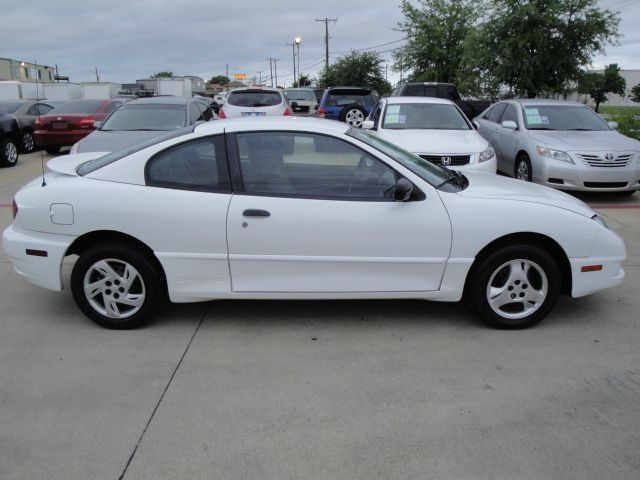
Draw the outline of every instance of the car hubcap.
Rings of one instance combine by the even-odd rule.
[[[14,163],[17,161],[18,155],[17,149],[15,145],[11,142],[6,145],[5,149],[5,153],[6,159],[9,163]]]
[[[493,311],[502,317],[509,319],[521,319],[530,315],[540,308],[547,296],[548,290],[548,282],[547,277],[543,269],[533,261],[525,259],[515,259],[500,266],[492,275],[487,286],[487,299]]]
[[[529,179],[529,171],[527,163],[525,161],[521,161],[518,165],[517,173],[517,177],[519,180],[528,181]]]
[[[361,111],[357,109],[353,109],[348,111],[345,117],[346,123],[352,126],[359,127],[361,126],[364,120],[364,115]]]
[[[29,151],[33,150],[34,146],[33,138],[31,134],[26,132],[23,136],[23,144],[25,151]]]
[[[141,275],[132,265],[124,261],[116,259],[104,259],[93,264],[86,272],[83,285],[86,298],[90,305],[98,312],[108,317],[118,319],[128,318],[139,311],[145,301],[145,286]]]

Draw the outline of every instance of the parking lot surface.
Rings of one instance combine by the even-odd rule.
[[[630,196],[581,194],[627,242],[626,278],[622,286],[580,299],[562,297],[552,314],[537,327],[523,331],[498,331],[485,328],[464,305],[415,301],[226,301],[170,306],[147,327],[136,331],[109,331],[96,326],[79,312],[68,289],[58,294],[31,285],[14,273],[6,256],[0,256],[0,478],[5,479],[301,479],[491,479],[636,479],[640,477],[640,222],[640,192]],[[17,189],[40,172],[40,152],[21,156],[17,167],[0,170],[0,229],[11,222],[11,199]],[[64,264],[67,286],[71,266]]]

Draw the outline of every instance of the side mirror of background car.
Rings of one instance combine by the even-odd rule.
[[[102,121],[94,121],[93,126],[94,129],[99,129],[101,127],[102,123]]]
[[[369,130],[373,130],[375,129],[375,125],[373,120],[364,120],[362,124],[362,129]]]
[[[410,181],[405,178],[399,178],[395,186],[394,193],[394,200],[401,202],[407,201],[410,197],[413,190],[413,185]]]
[[[511,120],[507,120],[502,122],[502,127],[507,129],[516,130],[518,129],[517,123]]]
[[[475,130],[478,130],[479,128],[479,127],[478,123],[474,120],[473,122],[472,120],[472,125]]]
[[[613,121],[609,122],[608,121],[608,125],[613,129],[616,130],[618,129],[618,123]]]

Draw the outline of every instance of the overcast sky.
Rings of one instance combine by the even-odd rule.
[[[316,22],[316,18],[338,18],[337,24],[330,23],[330,54],[333,59],[353,48],[384,52],[380,55],[389,61],[389,80],[394,83],[399,75],[391,70],[392,52],[388,51],[401,45],[402,33],[393,30],[402,17],[397,0],[268,0],[205,1],[189,0],[110,0],[106,1],[46,0],[0,0],[0,56],[58,66],[61,75],[69,75],[72,82],[95,81],[95,66],[102,81],[131,82],[161,70],[170,70],[179,75],[197,75],[207,79],[216,74],[223,74],[228,63],[230,76],[237,73],[269,76],[269,57],[278,58],[277,67],[280,84],[292,82],[292,48],[286,44],[301,36],[300,61],[302,73],[316,74],[324,64],[324,23]],[[619,46],[607,48],[606,55],[594,58],[594,67],[599,68],[608,63],[617,63],[624,69],[640,69],[640,0],[601,0],[603,7],[620,10],[622,18],[619,32],[624,35]]]

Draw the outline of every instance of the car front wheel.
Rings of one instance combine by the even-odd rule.
[[[5,138],[0,145],[0,167],[10,167],[15,166],[18,160],[18,148],[15,142],[10,138]]]
[[[518,156],[516,161],[515,172],[515,177],[520,180],[531,182],[532,180],[532,168],[531,163],[529,158],[527,154],[522,154]]]
[[[98,245],[81,254],[74,266],[71,278],[71,288],[74,299],[85,315],[101,326],[112,329],[130,329],[139,327],[147,320],[154,307],[162,298],[159,277],[153,263],[146,254],[140,253],[133,248],[128,248],[112,245]]]
[[[24,153],[29,153],[33,152],[35,148],[35,144],[33,136],[31,132],[29,131],[24,131],[21,138],[22,142],[22,149]]]
[[[543,249],[530,245],[517,245],[501,249],[490,255],[481,262],[469,284],[471,301],[476,311],[485,322],[494,327],[504,329],[520,329],[529,327],[537,323],[547,315],[557,300],[561,283],[559,267],[553,258]]]

